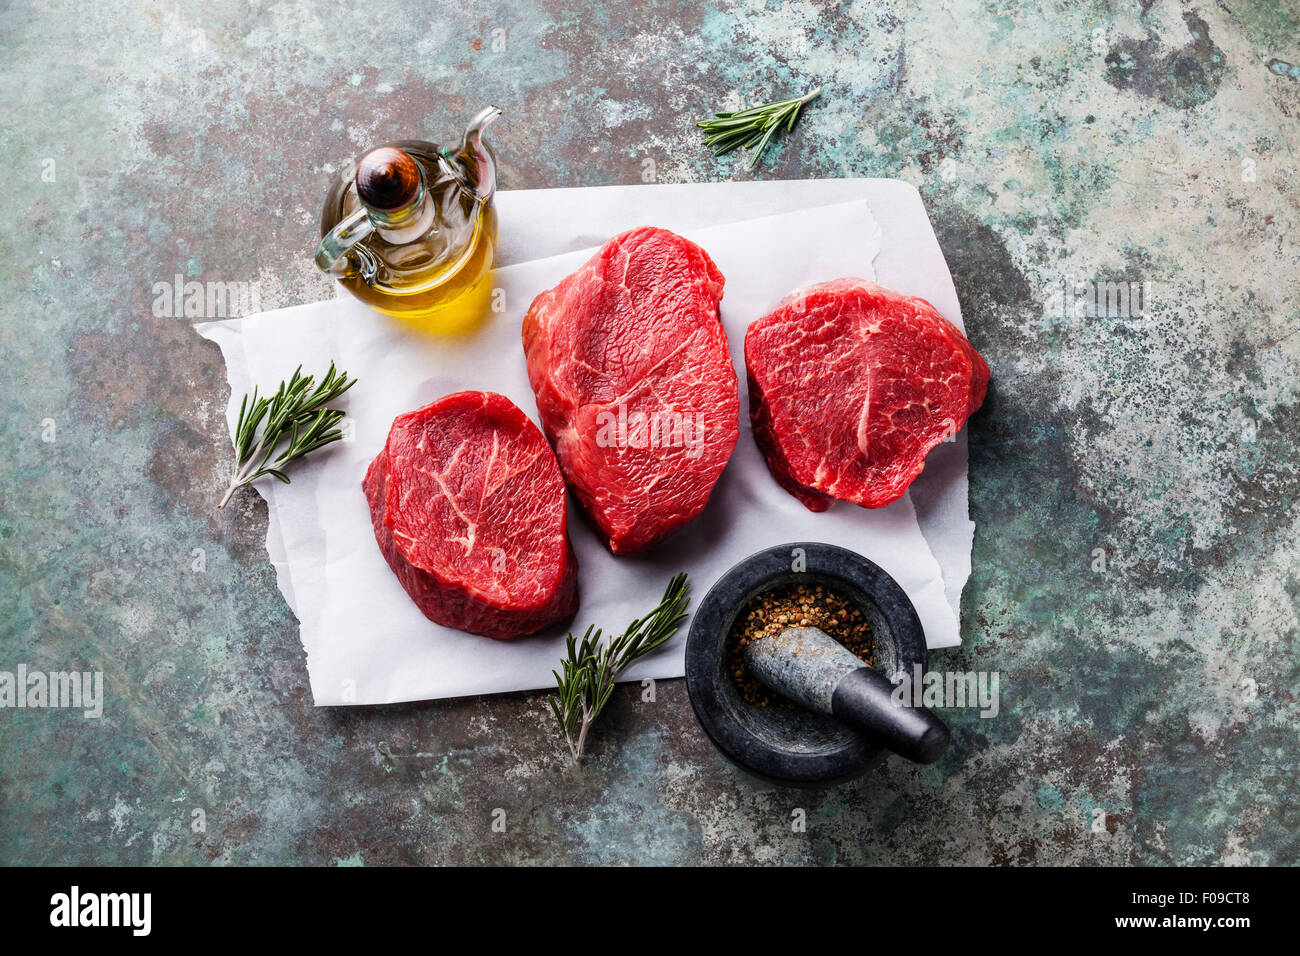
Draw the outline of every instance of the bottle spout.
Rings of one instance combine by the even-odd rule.
[[[491,149],[483,140],[483,131],[488,125],[502,114],[502,110],[494,106],[488,106],[474,116],[466,130],[461,154],[467,158],[473,157],[477,165],[476,189],[478,200],[482,203],[490,202],[495,192],[496,184],[496,165],[494,155]]]

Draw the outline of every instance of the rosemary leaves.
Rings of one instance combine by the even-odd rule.
[[[753,169],[770,141],[783,127],[786,133],[791,131],[803,107],[821,94],[819,87],[802,97],[773,102],[751,107],[741,111],[716,113],[714,118],[695,123],[703,130],[704,144],[713,150],[715,156],[724,155],[739,147],[752,148],[753,152],[748,168]]]
[[[581,760],[590,726],[608,701],[619,674],[635,660],[653,651],[673,636],[686,616],[686,609],[689,603],[689,585],[686,573],[679,573],[671,579],[658,606],[645,617],[633,621],[621,635],[601,645],[601,630],[589,627],[579,643],[571,632],[566,639],[566,657],[561,663],[561,672],[553,672],[557,681],[557,693],[549,698],[548,702],[575,761]]]
[[[355,382],[331,363],[328,371],[318,385],[312,375],[302,375],[300,365],[287,382],[282,382],[273,397],[259,397],[257,387],[242,399],[235,435],[236,462],[229,485],[217,507],[222,509],[237,489],[268,474],[286,483],[290,480],[283,470],[287,465],[310,452],[340,439],[343,433],[336,427],[345,415],[344,411],[322,407],[346,392]]]

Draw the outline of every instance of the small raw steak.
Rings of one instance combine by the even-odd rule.
[[[869,508],[883,507],[898,499],[922,470],[925,456],[936,445],[955,434],[984,400],[990,369],[961,332],[923,299],[906,296],[865,280],[844,278],[797,291],[746,330],[745,353],[754,436],[776,480],[812,511],[824,511],[838,498]]]
[[[363,483],[379,548],[409,595],[429,619],[446,626],[502,640],[535,632],[573,615],[578,606],[576,557],[568,541],[565,488],[553,454],[540,430],[508,399],[498,394],[477,391],[452,394],[395,419],[383,450],[370,465]]]
[[[738,440],[738,383],[718,310],[725,280],[704,249],[665,229],[641,227],[612,238],[582,268],[534,300],[524,320],[522,334],[529,376],[545,432],[554,445],[566,481],[615,554],[634,554],[652,546],[696,517],[703,509]]]

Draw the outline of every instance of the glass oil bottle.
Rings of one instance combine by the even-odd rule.
[[[441,335],[471,330],[487,313],[492,293],[491,270],[497,235],[497,221],[493,203],[496,181],[495,155],[483,139],[483,130],[501,111],[491,106],[472,119],[459,149],[453,151],[425,141],[401,141],[372,149],[342,173],[327,193],[321,220],[322,239],[314,261],[323,272],[334,277],[356,298],[421,330]]]

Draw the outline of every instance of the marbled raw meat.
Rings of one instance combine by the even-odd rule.
[[[812,511],[824,511],[838,498],[869,508],[883,507],[896,500],[922,471],[926,455],[936,445],[955,434],[983,402],[989,378],[989,367],[962,333],[925,300],[904,295],[863,279],[845,278],[797,291],[747,329],[744,347],[754,436],[775,479]]]
[[[577,272],[534,299],[523,323],[522,335],[530,379],[543,427],[553,444],[566,481],[614,554],[633,554],[651,547],[696,517],[703,509],[738,440],[739,410],[738,383],[718,309],[725,280],[704,249],[670,231],[643,226],[612,238]]]
[[[528,635],[574,615],[578,605],[577,560],[568,539],[565,488],[552,451],[539,429],[508,399],[496,393],[471,391],[452,394],[395,419],[384,448],[371,464],[363,482],[378,546],[410,597],[427,617],[439,624],[498,639]]]

